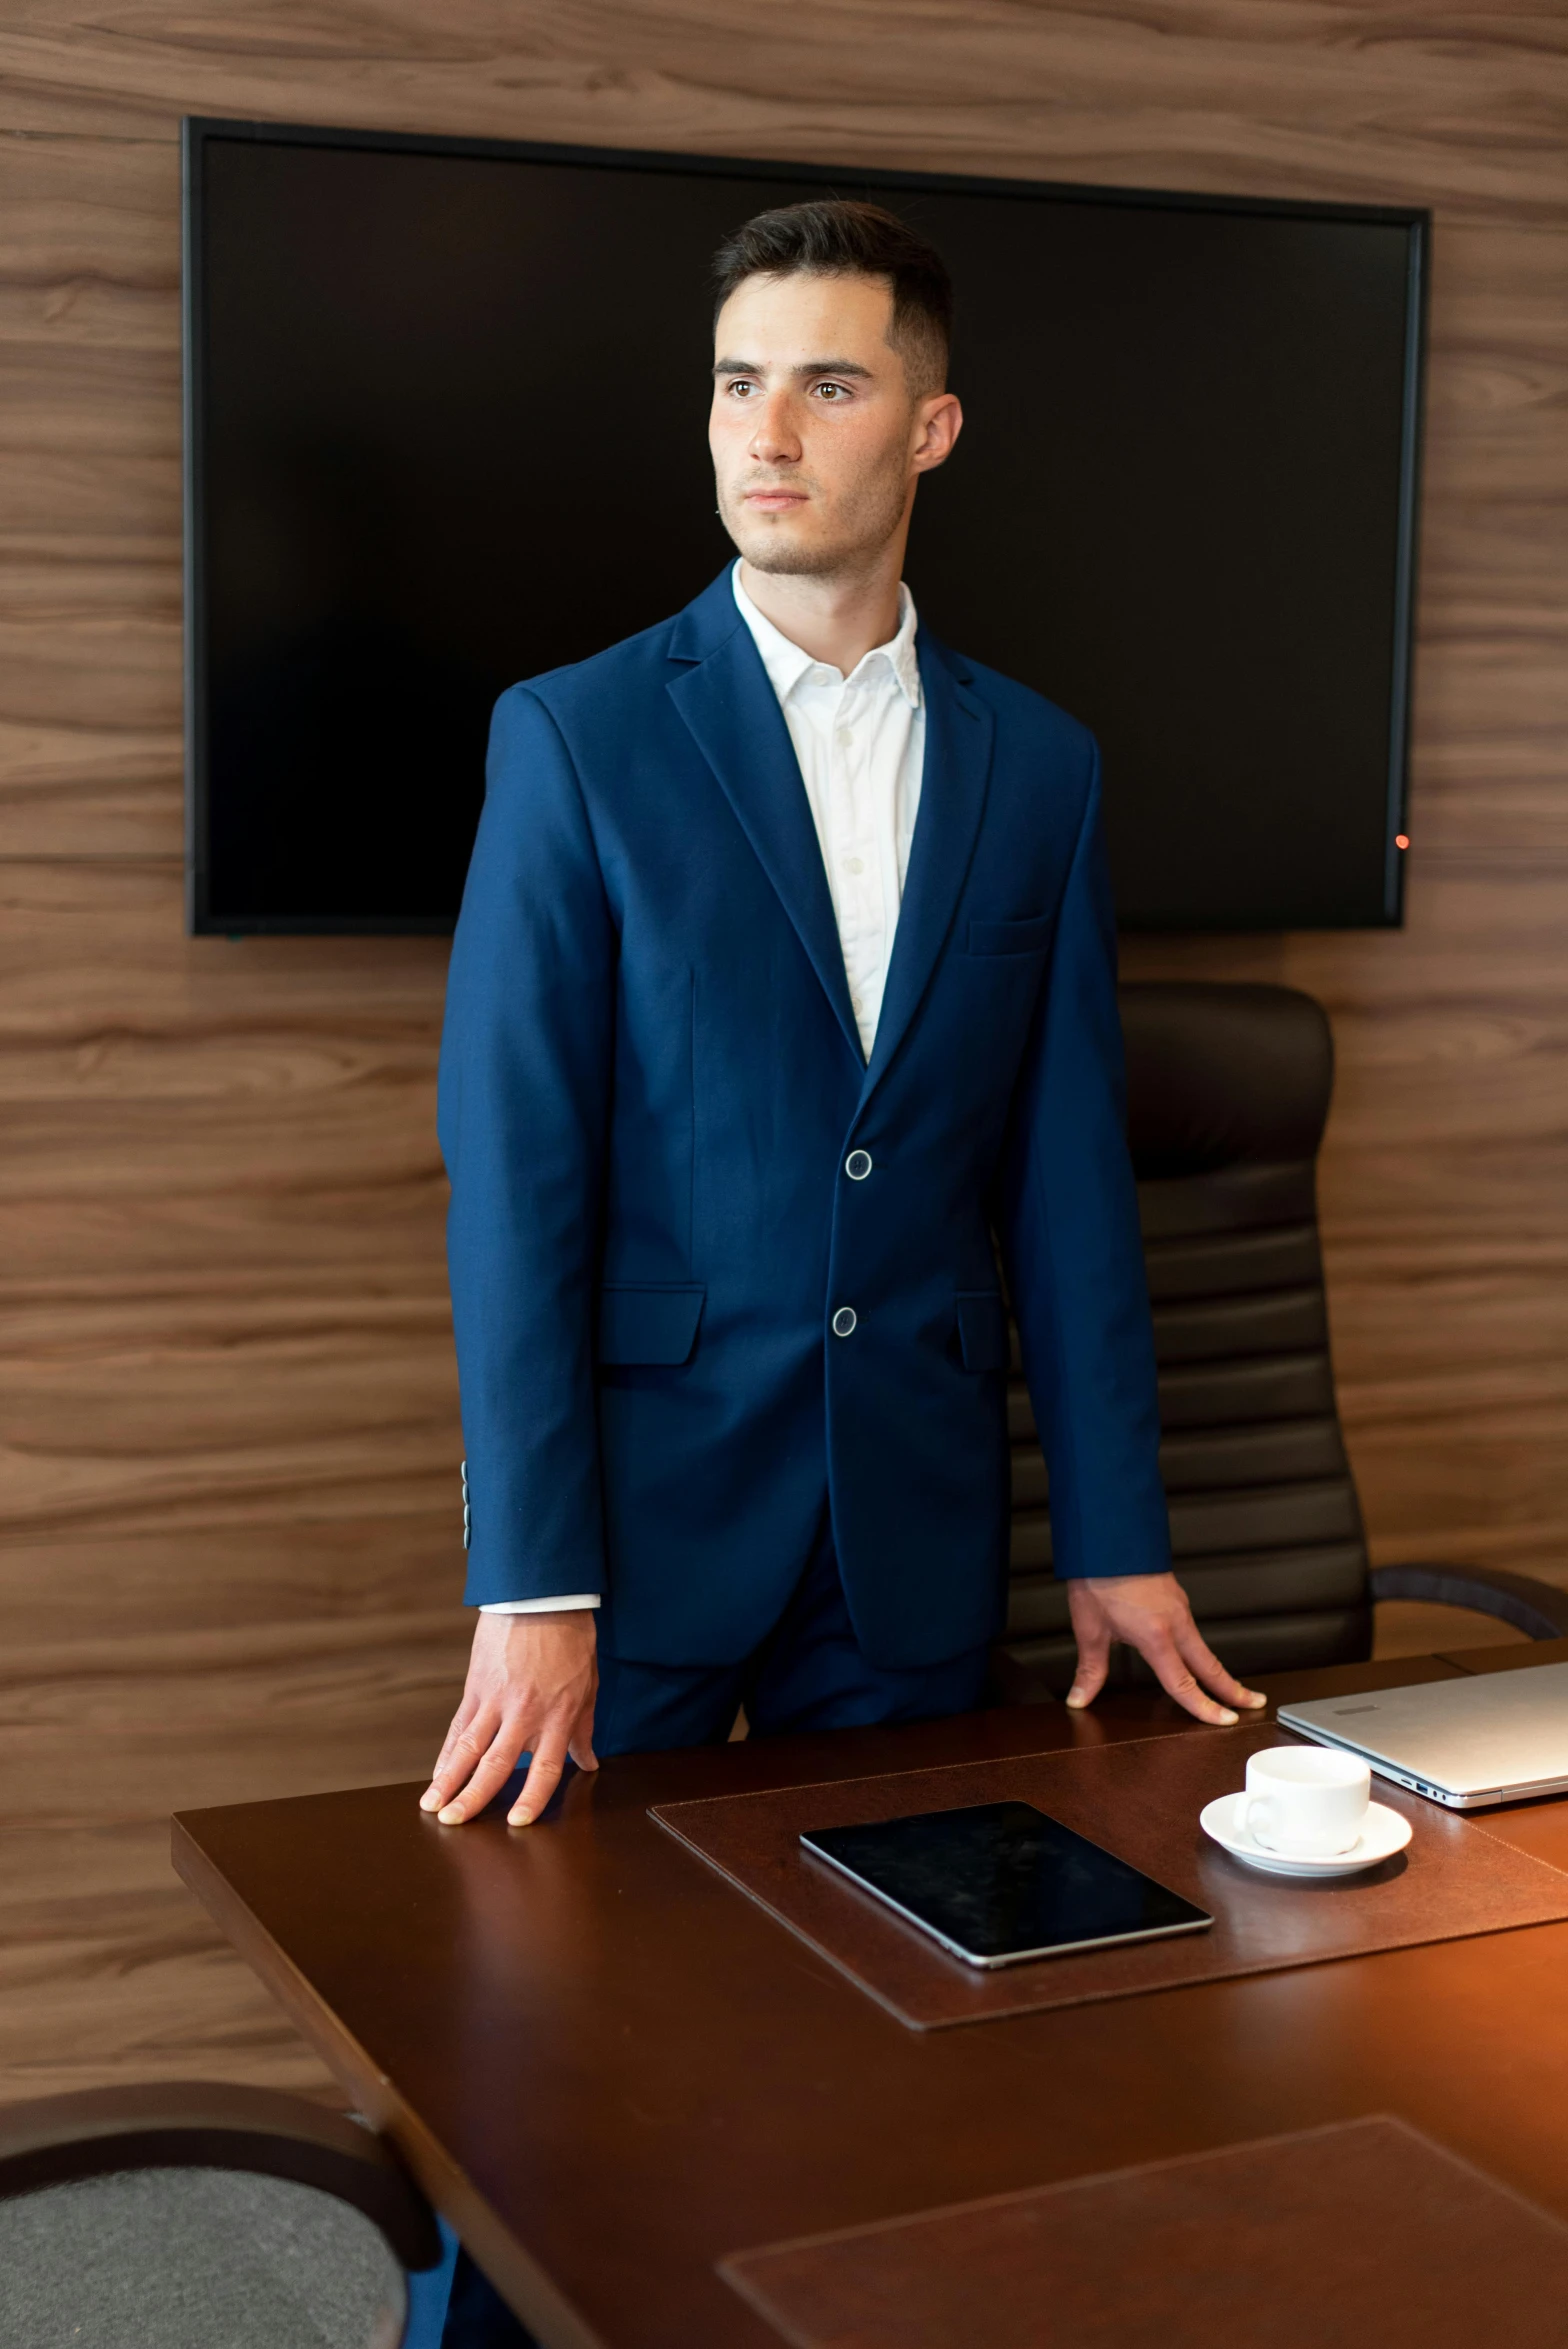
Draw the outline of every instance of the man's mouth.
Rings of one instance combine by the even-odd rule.
[[[743,492],[743,502],[753,510],[764,512],[784,512],[792,510],[807,502],[805,492],[779,488],[758,488]]]

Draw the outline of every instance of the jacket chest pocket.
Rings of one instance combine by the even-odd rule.
[[[973,919],[969,922],[965,950],[971,957],[1038,957],[1045,952],[1051,940],[1054,919],[1048,915],[1001,921]]]

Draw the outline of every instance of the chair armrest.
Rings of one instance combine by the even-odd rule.
[[[1534,1578],[1494,1569],[1446,1564],[1411,1563],[1372,1569],[1370,1581],[1373,1600],[1407,1600],[1469,1608],[1508,1623],[1535,1641],[1568,1637],[1568,1591]]]
[[[139,2168],[216,2167],[278,2177],[327,2192],[359,2209],[382,2233],[406,2270],[434,2267],[442,2255],[439,2234],[425,2199],[386,2143],[370,2129],[337,2113],[284,2093],[225,2084],[179,2082],[144,2084],[66,2094],[0,2109],[0,2199],[59,2184]]]

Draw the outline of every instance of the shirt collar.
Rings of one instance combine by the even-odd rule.
[[[759,610],[740,583],[738,560],[731,575],[735,602],[752,635],[773,689],[781,705],[804,677],[820,670],[829,678],[838,675],[790,640]],[[867,652],[853,674],[858,678],[871,662],[885,662],[911,708],[921,705],[921,682],[916,647],[917,613],[907,584],[899,583],[899,628],[888,642]]]

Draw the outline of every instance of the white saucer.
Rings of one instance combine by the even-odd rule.
[[[1349,1875],[1385,1862],[1409,1843],[1413,1831],[1408,1819],[1376,1802],[1369,1804],[1362,1833],[1350,1850],[1329,1856],[1284,1855],[1261,1845],[1247,1830],[1238,1835],[1232,1827],[1236,1804],[1242,1799],[1239,1792],[1216,1798],[1200,1814],[1201,1828],[1233,1857],[1260,1871],[1288,1877],[1325,1879]]]

